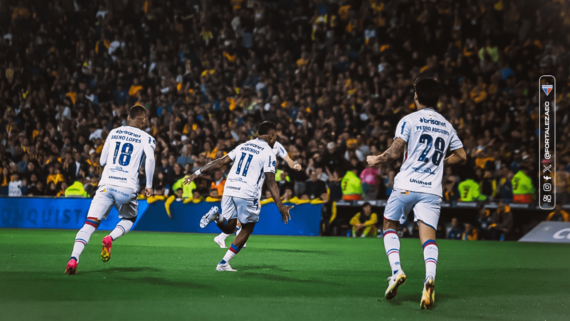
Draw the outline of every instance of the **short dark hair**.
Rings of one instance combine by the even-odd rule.
[[[264,135],[268,134],[270,130],[276,130],[276,126],[275,124],[271,122],[265,121],[259,125],[258,131],[258,135]]]
[[[421,77],[414,82],[415,91],[417,94],[417,99],[420,104],[427,107],[436,107],[439,100],[439,96],[441,91],[441,85],[435,78]]]
[[[131,107],[129,113],[129,117],[132,119],[136,118],[146,113],[146,111],[144,107],[140,105],[135,105]]]

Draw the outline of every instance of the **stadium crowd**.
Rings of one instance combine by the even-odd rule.
[[[304,167],[298,172],[280,163],[277,178],[284,199],[304,201],[321,198],[328,190],[331,200],[387,199],[401,161],[375,169],[366,166],[366,155],[382,153],[391,143],[397,122],[414,109],[412,82],[419,76],[438,77],[444,88],[437,110],[452,122],[469,156],[465,165],[445,169],[443,181],[445,202],[491,199],[529,203],[536,199],[537,136],[538,120],[537,100],[539,75],[556,75],[557,124],[558,202],[568,202],[570,158],[568,103],[570,96],[570,19],[568,2],[487,0],[471,1],[296,0],[278,1],[227,0],[25,1],[3,0],[0,6],[0,151],[0,195],[92,195],[101,175],[99,157],[108,131],[125,124],[129,107],[138,103],[146,108],[148,116],[147,131],[157,139],[154,189],[159,198],[171,195],[196,202],[205,198],[216,199],[223,193],[224,170],[199,180],[195,186],[182,187],[181,178],[256,135],[256,125],[265,119],[277,123],[281,141],[291,158]]]

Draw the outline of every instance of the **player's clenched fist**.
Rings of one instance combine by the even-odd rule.
[[[379,159],[379,157],[371,155],[369,156],[367,156],[367,162],[369,166],[374,167],[379,165],[380,164]]]
[[[197,175],[193,174],[190,175],[184,178],[183,184],[186,185],[190,184],[193,180],[197,178]]]

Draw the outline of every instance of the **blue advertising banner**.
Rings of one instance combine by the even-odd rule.
[[[91,201],[91,199],[79,198],[30,198],[22,197],[20,198],[0,198],[0,228],[30,228],[53,229],[79,229],[84,225]],[[113,208],[109,215],[107,220],[101,222],[98,230],[112,230],[119,221],[117,209]],[[144,213],[148,206],[147,201],[139,202],[139,213]]]
[[[92,199],[76,198],[23,198],[0,198],[0,228],[31,228],[54,229],[80,229],[84,224]],[[205,202],[184,204],[180,202],[173,202],[170,208],[172,219],[168,217],[163,200],[150,205],[144,200],[139,202],[139,214],[133,230],[142,231],[177,232],[210,233],[220,233],[216,225],[212,224],[204,229],[200,229],[198,220],[214,206],[220,207],[220,202],[210,203]],[[274,235],[293,235],[318,236],[321,213],[321,205],[313,205],[309,204],[297,205],[290,211],[292,219],[286,226],[281,220],[281,216],[275,204],[262,205],[260,219],[255,228],[255,234]],[[119,221],[117,209],[113,209],[106,220],[101,223],[99,230],[112,230]]]

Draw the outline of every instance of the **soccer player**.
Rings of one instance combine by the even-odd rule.
[[[154,153],[156,142],[151,136],[142,130],[146,125],[146,112],[143,106],[135,105],[129,110],[128,125],[111,130],[104,145],[100,158],[101,166],[105,166],[97,192],[90,206],[85,224],[77,233],[72,253],[65,272],[67,275],[76,274],[80,256],[91,236],[100,224],[101,220],[106,219],[113,205],[118,209],[120,221],[112,232],[103,238],[101,257],[104,262],[110,261],[112,242],[130,231],[136,220],[138,212],[138,203],[137,198],[139,187],[138,175],[140,167],[145,163],[146,183],[145,193],[148,198],[153,194],[152,183],[155,166]]]
[[[287,163],[289,167],[294,169],[298,171],[302,170],[302,166],[296,162],[291,159],[288,155],[283,145],[276,141],[273,147],[273,151],[274,151],[277,157],[283,159]],[[227,248],[225,242],[226,238],[231,234],[224,233],[222,232],[214,238],[214,242],[221,248]],[[239,220],[237,224],[236,236],[240,234],[241,228]],[[214,206],[209,210],[214,212],[218,211],[218,206]],[[245,243],[243,247],[247,247]]]
[[[239,253],[253,231],[255,224],[259,221],[260,207],[259,201],[263,184],[266,178],[269,190],[282,216],[282,220],[287,224],[290,218],[289,209],[293,207],[283,205],[279,197],[279,189],[275,180],[276,157],[273,148],[277,138],[276,127],[272,122],[263,122],[258,128],[258,138],[239,145],[228,154],[209,163],[195,172],[185,179],[184,184],[189,184],[203,173],[212,171],[233,162],[224,189],[222,200],[222,216],[216,211],[211,211],[204,215],[200,222],[200,227],[204,228],[214,220],[222,231],[229,234],[235,231],[237,222],[241,223],[241,232],[233,241],[231,246],[216,268],[217,271],[236,271],[228,264],[234,256]]]
[[[390,148],[381,155],[367,157],[368,165],[375,166],[398,159],[405,150],[403,165],[394,180],[394,187],[385,209],[384,218],[384,244],[392,272],[385,295],[388,300],[396,296],[398,288],[407,280],[400,263],[400,242],[396,231],[399,226],[399,220],[404,221],[413,207],[415,219],[418,223],[420,238],[423,249],[426,274],[420,308],[432,308],[434,301],[434,293],[438,248],[435,239],[442,199],[442,181],[443,167],[464,162],[467,158],[463,146],[451,124],[444,117],[434,110],[439,100],[440,85],[438,81],[432,78],[420,78],[414,82],[415,92],[414,99],[417,111],[402,118],[397,126],[395,138]],[[453,153],[444,159],[447,150]]]

